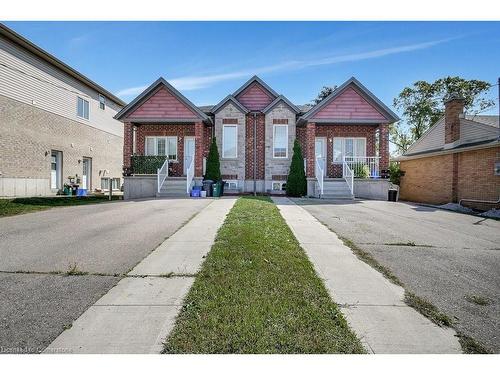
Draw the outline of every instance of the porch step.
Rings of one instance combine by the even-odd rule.
[[[324,179],[323,192],[321,196],[322,199],[342,199],[353,200],[355,195],[352,195],[349,187],[347,183],[344,179]]]
[[[165,181],[160,191],[155,195],[158,197],[187,197],[188,195],[186,191],[186,177],[168,177]]]

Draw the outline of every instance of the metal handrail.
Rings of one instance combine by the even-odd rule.
[[[186,172],[186,191],[188,195],[190,194],[191,186],[192,182],[194,178],[194,157],[191,157],[191,160]]]
[[[159,194],[162,186],[168,176],[168,169],[169,159],[167,158],[163,164],[162,167],[157,170],[157,190]]]
[[[380,171],[379,167],[380,157],[378,156],[344,156],[343,161],[347,163],[352,171],[358,168],[363,167],[368,167],[369,173],[369,178],[375,178],[380,177]]]
[[[324,170],[320,162],[324,161],[320,158],[316,158],[315,163],[315,169],[316,179],[320,188],[320,198],[323,194],[324,186]]]
[[[343,177],[348,185],[352,196],[353,194],[354,172],[353,171],[350,167],[348,163],[348,161],[347,163],[344,156],[343,161]]]

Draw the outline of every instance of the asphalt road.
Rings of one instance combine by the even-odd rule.
[[[364,250],[369,252],[383,265],[387,267],[404,283],[406,288],[416,294],[429,300],[450,317],[455,317],[458,330],[472,337],[489,349],[496,353],[500,353],[500,221],[488,219],[401,202],[365,201],[323,201],[307,199],[295,200],[318,219],[339,235],[349,239]],[[488,305],[479,305],[471,301],[471,296],[480,296],[488,301]]]
[[[105,204],[61,208],[0,219],[0,353],[19,352],[39,353],[91,305],[119,281],[121,277],[113,275],[126,273],[193,216],[209,204],[211,200],[175,199],[116,202]],[[78,271],[90,273],[88,275],[74,276],[58,275],[53,272],[66,272],[75,265]]]

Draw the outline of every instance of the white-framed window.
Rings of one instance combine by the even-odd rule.
[[[108,177],[102,177],[101,180],[101,189],[104,190],[109,190],[109,184],[110,178]],[[112,178],[112,190],[120,190],[120,178]]]
[[[89,101],[84,99],[80,97],[78,97],[77,100],[77,116],[84,119],[89,119]]]
[[[224,188],[228,190],[237,190],[238,188],[238,181],[236,180],[227,180],[229,181],[225,181],[225,185]]]
[[[273,125],[273,158],[288,158],[288,125]]]
[[[272,184],[272,190],[275,191],[280,191],[285,190],[285,186],[286,182],[284,181],[273,181]]]
[[[105,110],[106,106],[106,100],[105,96],[104,96],[100,94],[99,95],[99,107],[101,110]]]
[[[222,142],[222,158],[237,158],[237,125],[223,125]]]
[[[149,156],[150,155],[167,155],[169,160],[177,160],[177,136],[163,137],[151,137],[147,136],[149,137],[145,137],[145,155]]]
[[[333,163],[340,163],[343,161],[343,157],[362,157],[366,156],[366,138],[362,137],[333,137]]]

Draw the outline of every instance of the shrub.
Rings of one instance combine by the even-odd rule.
[[[370,172],[369,167],[365,164],[359,163],[355,163],[353,169],[354,177],[357,178],[366,178],[370,177]]]
[[[292,160],[286,184],[286,192],[288,196],[296,197],[300,197],[306,195],[307,191],[307,184],[306,177],[304,169],[304,162],[302,154],[300,145],[297,138],[294,143]]]
[[[206,164],[206,168],[205,179],[209,180],[218,181],[221,179],[220,164],[218,148],[216,142],[216,138],[214,137],[211,144]]]
[[[404,176],[405,172],[400,169],[400,164],[396,162],[391,162],[389,166],[389,178],[390,182],[394,184],[399,186],[400,184],[401,177]]]

